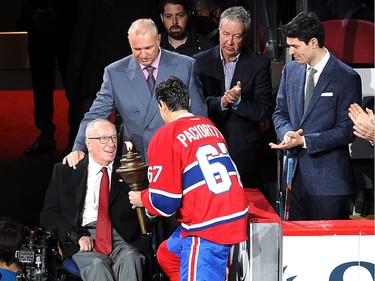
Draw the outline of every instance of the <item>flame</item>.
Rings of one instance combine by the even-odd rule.
[[[131,150],[132,152],[133,146],[132,142],[128,141],[123,142],[125,143],[127,150],[128,151],[130,152]]]

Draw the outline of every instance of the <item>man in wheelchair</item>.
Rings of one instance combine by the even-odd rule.
[[[141,281],[146,279],[144,272],[146,261],[145,254],[148,250],[147,239],[142,238],[136,211],[132,207],[128,198],[129,187],[116,171],[120,166],[120,160],[116,157],[117,143],[117,133],[114,125],[107,120],[101,119],[95,119],[88,124],[86,130],[86,145],[89,152],[85,159],[78,163],[75,169],[61,163],[57,163],[54,168],[52,177],[45,196],[44,206],[40,214],[41,225],[47,229],[52,229],[57,233],[63,257],[71,259],[77,264],[81,279],[86,280],[114,280]],[[109,194],[106,195],[105,188]]]

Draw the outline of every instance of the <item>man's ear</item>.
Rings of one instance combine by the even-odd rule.
[[[157,37],[157,41],[159,46],[160,46],[161,38],[161,34],[158,34]]]
[[[86,138],[85,141],[85,142],[88,152],[90,152],[91,148],[91,143],[90,139]]]
[[[317,39],[318,38],[312,37],[314,38],[311,38],[309,43],[311,43],[311,46],[314,48],[319,48],[319,43]]]
[[[166,103],[164,101],[160,101],[159,106],[162,112],[164,112],[168,110]]]

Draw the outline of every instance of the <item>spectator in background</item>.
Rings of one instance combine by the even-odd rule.
[[[10,218],[4,217],[0,217],[0,280],[9,281],[16,281],[17,273],[20,269],[18,261],[15,256],[16,251],[20,249],[24,241],[24,226],[15,221]]]
[[[25,0],[18,23],[18,29],[28,31],[28,50],[32,82],[34,103],[34,118],[36,127],[40,130],[40,134],[34,143],[29,147],[24,150],[24,154],[28,156],[42,154],[52,152],[56,150],[55,130],[56,128],[53,122],[55,79],[56,66],[58,66],[62,77],[63,85],[66,86],[67,62],[70,40],[75,18],[76,1],[72,0],[63,1],[41,0]]]
[[[196,32],[203,35],[209,39],[210,39],[216,43],[219,43],[219,31],[218,29],[220,16],[222,11],[221,5],[217,4],[214,0],[193,0],[194,19],[193,21]]]
[[[191,56],[197,53],[215,46],[214,42],[199,34],[194,31],[193,26],[191,22],[192,18],[191,14],[191,10],[188,4],[188,0],[161,0],[159,7],[161,20],[163,23],[165,31],[162,33],[161,38],[160,46],[167,50],[179,53],[184,55]]]
[[[160,17],[158,11],[157,1],[151,0],[121,1],[108,0],[104,1],[81,0],[77,0],[77,20],[73,31],[71,49],[69,53],[67,83],[66,82],[67,95],[69,99],[69,121],[71,129],[69,135],[69,143],[64,154],[69,153],[73,147],[74,141],[78,131],[79,125],[85,114],[88,111],[94,100],[103,80],[103,76],[104,68],[111,63],[124,57],[131,54],[131,49],[128,42],[126,31],[130,27],[131,23],[140,18],[151,18],[155,21],[157,26],[161,27]],[[115,122],[117,127],[122,123],[121,118]]]
[[[351,212],[352,198],[356,190],[350,158],[348,145],[354,141],[354,136],[352,132],[352,123],[348,116],[347,110],[351,104],[360,102],[362,97],[361,86],[361,79],[358,73],[337,59],[324,47],[325,39],[324,27],[315,14],[302,12],[295,17],[282,28],[287,43],[290,47],[289,53],[293,56],[295,60],[285,65],[276,101],[276,107],[273,118],[279,144],[270,143],[271,149],[282,149],[287,151],[287,163],[291,163],[289,173],[292,178],[292,183],[289,220],[319,220],[348,219]]]
[[[213,0],[195,0],[194,2],[193,0],[194,11],[194,15],[197,16],[203,16],[211,18],[212,18],[213,22],[214,20],[218,25],[220,17],[222,11],[221,10],[218,4]]]
[[[220,44],[214,48],[197,54],[192,57],[196,59],[203,88],[203,93],[208,105],[208,111],[209,117],[223,134],[228,144],[230,154],[238,169],[244,187],[263,187],[263,180],[260,176],[261,170],[256,159],[257,147],[262,136],[260,123],[270,118],[272,111],[272,89],[270,73],[270,61],[267,57],[254,53],[244,45],[250,26],[250,14],[242,7],[237,6],[226,9],[221,15],[219,27],[220,37]]]

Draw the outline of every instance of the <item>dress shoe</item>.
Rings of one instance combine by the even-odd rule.
[[[52,152],[56,150],[56,141],[52,138],[45,138],[39,137],[32,145],[24,150],[24,154],[27,156],[31,156],[35,155],[46,154]]]

